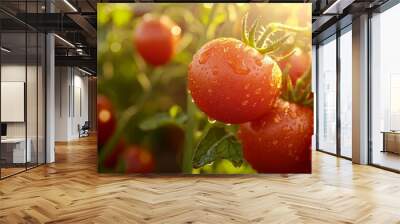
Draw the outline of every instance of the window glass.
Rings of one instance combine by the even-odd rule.
[[[372,32],[372,45],[371,54],[372,65],[371,82],[371,118],[372,156],[372,163],[378,165],[393,169],[400,170],[400,107],[399,103],[400,89],[400,69],[398,57],[398,53],[400,49],[398,42],[400,38],[400,32],[393,27],[398,27],[398,21],[400,21],[400,5],[397,5],[382,13],[374,15],[371,20]]]
[[[334,36],[331,40],[319,46],[318,51],[318,148],[323,151],[326,151],[332,153],[336,153],[336,40]]]
[[[341,149],[341,155],[347,157],[352,158],[352,34],[351,29],[341,35],[340,40],[340,110],[341,132],[341,136],[340,140],[341,144],[340,151]]]

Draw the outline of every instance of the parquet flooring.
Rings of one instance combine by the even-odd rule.
[[[217,176],[187,177],[153,176],[98,175],[96,171],[96,152],[95,139],[92,137],[67,144],[58,144],[56,148],[56,163],[40,167],[4,180],[0,181],[0,223],[174,223],[346,223],[400,223],[400,175],[368,166],[353,165],[352,162],[317,152],[313,156],[313,175],[303,175]]]
[[[21,168],[17,168],[11,167],[13,168],[1,168],[1,173],[2,177],[6,177],[14,174],[25,170],[25,167]]]

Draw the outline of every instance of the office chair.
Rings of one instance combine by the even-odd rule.
[[[78,126],[79,134],[79,138],[82,137],[87,137],[89,134],[90,126],[89,121],[85,121],[84,125],[81,128],[79,124]]]

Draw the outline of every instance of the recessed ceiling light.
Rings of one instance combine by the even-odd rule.
[[[336,0],[322,13],[323,15],[332,14],[342,14],[344,9],[353,3],[356,0]]]
[[[78,12],[78,10],[67,0],[63,0],[65,4],[69,6],[74,12]]]
[[[85,70],[78,67],[78,71],[79,70],[84,73],[90,76],[91,76],[94,75],[89,72]]]
[[[7,53],[10,53],[12,51],[6,48],[2,47],[0,48],[2,52],[3,51]]]
[[[63,42],[73,48],[75,48],[75,45],[65,39],[60,36],[56,34],[53,35]]]

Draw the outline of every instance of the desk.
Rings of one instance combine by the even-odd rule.
[[[25,155],[25,138],[4,138],[6,139],[1,139],[2,151],[2,158],[6,160],[6,163],[20,163],[31,162],[31,148],[32,142],[30,138],[27,138],[27,142],[26,153]]]
[[[383,151],[381,152],[390,152],[400,154],[400,132],[398,131],[385,131],[380,133],[383,133]]]

